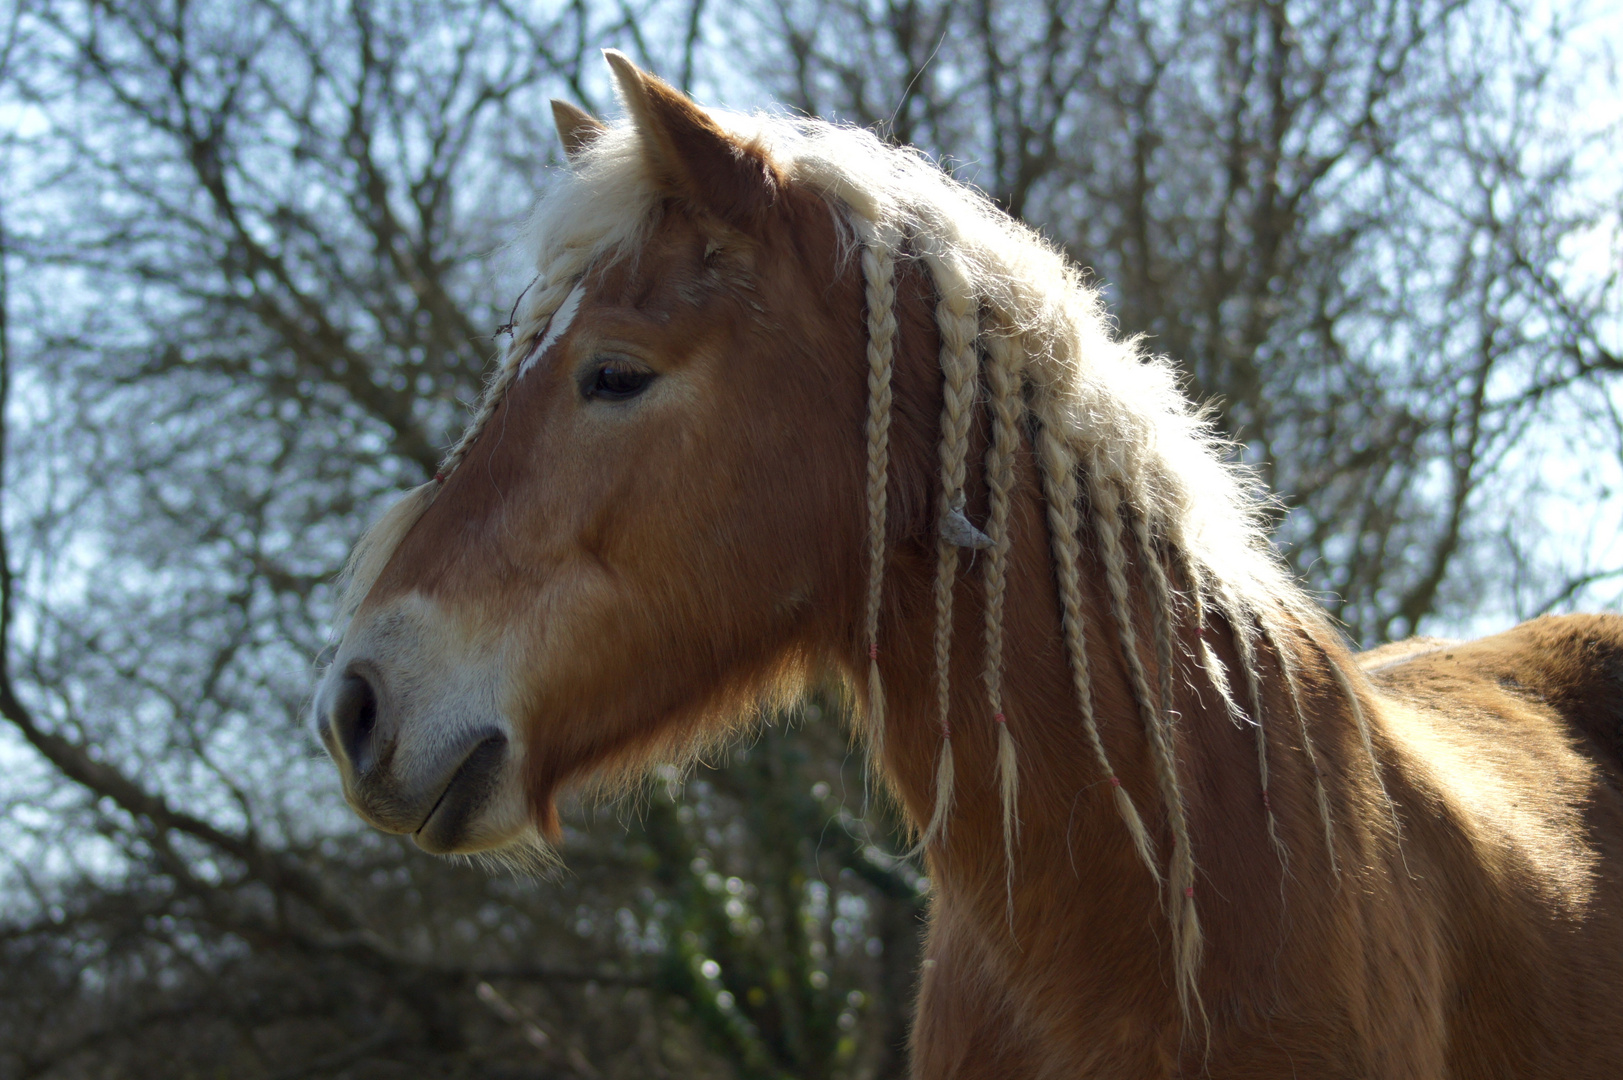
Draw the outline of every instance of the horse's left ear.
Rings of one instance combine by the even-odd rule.
[[[656,180],[672,193],[714,213],[732,225],[747,227],[774,203],[782,180],[763,153],[726,132],[682,93],[656,77],[637,68],[625,55],[615,50],[603,50],[642,142],[646,158]]]
[[[569,103],[553,98],[551,105],[556,126],[567,157],[571,161],[576,159],[607,129],[591,115]]]

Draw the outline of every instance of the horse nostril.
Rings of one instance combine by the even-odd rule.
[[[334,699],[329,719],[330,729],[335,743],[357,776],[365,774],[375,763],[376,756],[372,736],[377,723],[378,705],[377,695],[369,681],[360,675],[352,673],[344,678]]]

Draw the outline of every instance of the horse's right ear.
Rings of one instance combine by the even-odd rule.
[[[667,191],[713,213],[733,225],[746,228],[776,200],[781,178],[762,150],[734,137],[679,91],[654,76],[638,69],[623,53],[606,49],[603,54],[610,66],[624,102],[643,143],[645,158],[655,178]]]
[[[567,157],[573,162],[607,128],[588,113],[565,101],[553,99],[551,105],[556,126]]]

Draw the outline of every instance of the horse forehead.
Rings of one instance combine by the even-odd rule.
[[[683,281],[698,281],[707,277],[706,256],[712,242],[704,230],[686,215],[669,212],[637,250],[605,267],[599,276],[598,289],[600,296],[612,296],[622,300],[637,296],[648,302],[674,298],[667,295],[674,291],[679,297],[681,291],[678,287]]]
[[[677,205],[669,206],[638,251],[604,268],[599,281],[599,295],[642,307],[666,306],[699,306],[717,294],[738,294],[758,310],[761,304],[795,300],[809,281],[825,284],[840,276],[840,242],[834,217],[824,199],[805,191],[785,190],[772,218],[758,222],[747,231],[692,213]]]
[[[614,264],[603,268],[592,281],[584,305],[595,319],[606,312],[635,313],[636,320],[671,331],[693,331],[693,319],[715,319],[734,302],[755,297],[758,292],[752,266],[729,260],[725,265],[708,261],[703,238],[693,238],[692,246],[651,244]]]

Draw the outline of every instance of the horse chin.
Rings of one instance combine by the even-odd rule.
[[[419,826],[413,831],[413,840],[421,849],[434,854],[468,854],[500,847],[511,841],[527,824],[522,813],[516,813],[512,765],[506,736],[494,731],[469,750],[448,780]]]
[[[544,819],[535,814],[508,769],[501,770],[505,774],[492,789],[482,790],[478,777],[455,781],[420,826],[410,836],[420,849],[432,855],[471,857],[492,867],[522,874],[546,874],[560,863],[561,828],[547,830]],[[557,816],[554,810],[550,818],[556,827]]]
[[[470,825],[441,825],[436,816],[411,836],[414,843],[425,852],[436,855],[499,855],[505,851],[545,846],[536,831],[528,822],[496,824],[487,820],[475,822]]]

